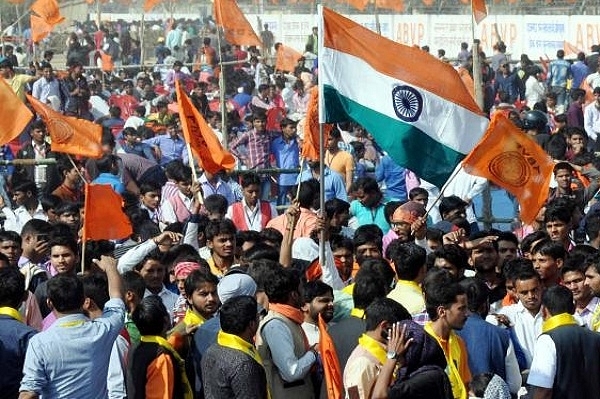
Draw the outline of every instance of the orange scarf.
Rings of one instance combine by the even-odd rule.
[[[282,315],[296,323],[300,326],[304,321],[304,316],[303,312],[299,309],[285,304],[279,304],[269,303],[269,310],[271,310]]]

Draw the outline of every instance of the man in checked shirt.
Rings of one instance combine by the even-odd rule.
[[[236,140],[230,144],[230,152],[239,159],[249,170],[253,170],[259,173],[260,169],[264,169],[270,167],[270,150],[271,136],[266,129],[266,115],[262,112],[255,112],[252,117],[253,129],[243,134]],[[270,195],[270,180],[269,176],[261,176],[261,191],[263,200],[268,200]],[[239,149],[240,146],[246,146],[246,152],[242,153]]]

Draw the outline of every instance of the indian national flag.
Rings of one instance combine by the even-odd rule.
[[[387,39],[324,7],[322,11],[319,56],[319,84],[323,93],[320,111],[320,123],[332,123],[353,120],[362,125],[374,138],[377,143],[399,164],[413,171],[419,176],[441,188],[457,165],[478,142],[486,130],[489,120],[485,118],[454,68],[417,48],[405,46]]]

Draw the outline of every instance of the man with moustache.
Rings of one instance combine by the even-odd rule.
[[[334,312],[333,293],[332,287],[319,280],[305,283],[303,287],[304,304],[301,309],[304,315],[304,321],[301,326],[308,340],[309,345],[313,345],[319,343],[319,337],[318,320],[320,315],[327,324],[333,319]]]
[[[566,259],[564,265],[560,271],[562,278],[562,284],[570,290],[573,296],[575,307],[575,311],[574,316],[580,324],[592,330],[592,317],[599,307],[600,300],[594,294],[590,287],[585,285],[585,270],[583,266],[586,258],[582,255],[574,254]]]
[[[583,269],[585,275],[584,286],[590,289],[595,297],[600,297],[600,254],[596,254],[591,256],[585,260]],[[600,306],[597,306],[591,318],[590,323],[592,331],[600,332]]]
[[[476,242],[477,244],[470,252],[468,264],[476,270],[476,277],[485,281],[490,290],[489,295],[489,300],[492,305],[496,302],[502,300],[506,294],[505,282],[501,275],[496,272],[499,259],[498,244],[496,240],[496,236],[487,231],[483,231],[472,234],[469,238],[471,242]]]

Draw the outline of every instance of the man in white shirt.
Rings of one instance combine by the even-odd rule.
[[[245,231],[247,230],[262,231],[270,220],[278,216],[277,210],[270,202],[260,200],[261,196],[261,184],[260,177],[254,173],[250,173],[243,176],[241,181],[243,198],[241,202],[237,202],[230,205],[227,210],[226,217],[232,220],[238,230]]]
[[[519,300],[517,304],[504,307],[500,309],[499,313],[507,316],[526,358],[527,368],[530,368],[534,353],[535,342],[542,330],[543,319],[541,309],[541,299],[543,287],[539,274],[533,269],[533,264],[528,259],[521,259],[522,265],[522,270],[515,279],[514,285],[517,296]]]
[[[0,207],[6,218],[4,225],[4,230],[10,231],[14,231],[20,234],[25,223],[34,218],[47,221],[48,218],[37,198],[37,188],[34,182],[30,181],[24,181],[14,186],[12,193],[12,198],[17,207],[15,210],[11,209],[10,204],[5,204],[4,199],[0,196]]]
[[[584,128],[588,136],[588,139],[593,143],[595,143],[600,132],[600,87],[596,87],[593,91],[593,95],[595,100],[591,103],[584,107]]]
[[[42,77],[33,83],[32,90],[32,96],[37,99],[42,103],[51,105],[54,110],[60,110],[62,102],[61,103],[60,86],[59,82],[54,75],[52,66],[48,63],[42,63]]]

